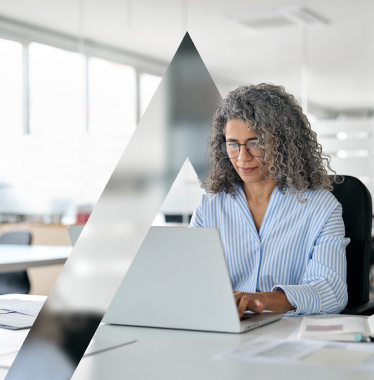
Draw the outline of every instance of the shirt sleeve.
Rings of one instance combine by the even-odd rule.
[[[203,195],[201,200],[199,204],[195,210],[191,219],[189,227],[204,227],[203,216],[203,204],[205,197],[205,195]]]
[[[295,315],[329,313],[339,313],[346,305],[348,301],[348,297],[346,279],[346,247],[351,240],[345,237],[345,232],[344,223],[342,217],[342,208],[339,203],[333,211],[323,227],[318,237],[315,242],[312,254],[309,260],[306,271],[303,276],[302,283],[298,285],[277,285],[272,288],[272,291],[284,291],[290,304],[295,307],[295,309],[284,314],[290,316]]]

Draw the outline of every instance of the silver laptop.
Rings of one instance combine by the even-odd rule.
[[[246,312],[242,321],[239,318],[218,229],[203,228],[151,227],[104,317],[103,322],[113,324],[180,329],[237,333],[241,333],[282,318],[283,314],[266,312],[259,314]]]

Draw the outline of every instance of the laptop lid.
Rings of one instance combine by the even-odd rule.
[[[282,314],[267,313],[257,314],[252,314],[250,320],[240,322],[218,229],[207,228],[151,227],[145,239],[104,317],[103,322],[115,324],[195,330],[239,333],[272,321],[281,318]]]

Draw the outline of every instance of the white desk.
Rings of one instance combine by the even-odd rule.
[[[80,363],[72,379],[76,380],[127,379],[149,379],[156,380],[183,379],[226,380],[260,379],[267,380],[271,379],[284,380],[294,379],[313,380],[331,379],[350,380],[358,378],[362,380],[373,380],[373,373],[356,370],[323,367],[277,364],[265,365],[258,363],[214,359],[215,355],[236,347],[242,343],[260,337],[265,337],[279,339],[285,339],[298,329],[301,319],[288,317],[271,324],[243,334],[231,334],[187,331],[118,326],[102,325],[97,331],[96,335],[138,339],[135,343],[85,358]]]
[[[60,264],[64,264],[72,250],[72,246],[54,246],[22,245],[13,245],[0,244],[0,273],[24,270],[30,267]]]
[[[141,380],[145,379],[162,380],[176,379],[181,380],[195,380],[260,379],[267,380],[271,379],[284,380],[295,378],[301,378],[305,380],[329,380],[333,379],[346,380],[358,379],[365,380],[373,380],[373,372],[365,372],[361,370],[279,364],[264,365],[259,363],[215,359],[214,356],[237,346],[244,342],[261,337],[273,338],[282,340],[286,339],[298,329],[301,319],[288,317],[271,324],[243,334],[231,334],[174,330],[119,326],[101,325],[97,331],[96,336],[137,339],[137,342],[83,358],[73,376],[73,380],[131,379]],[[0,329],[0,338],[1,346],[9,344],[13,347],[21,345],[23,340],[27,335],[27,331],[12,331]],[[8,370],[3,367],[0,371],[0,379],[4,378]]]

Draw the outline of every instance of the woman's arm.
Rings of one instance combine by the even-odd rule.
[[[346,247],[349,242],[349,239],[344,238],[345,232],[342,216],[342,209],[339,203],[325,223],[319,235],[314,244],[313,251],[300,284],[290,285],[280,284],[273,287],[272,291],[284,292],[287,297],[289,303],[294,306],[295,310],[287,315],[329,313],[338,313],[346,306],[348,298],[346,279]]]
[[[297,284],[278,284],[272,288],[272,292],[249,293],[235,292],[235,297],[240,315],[246,310],[257,312],[267,310],[285,313],[289,315],[328,313],[338,313],[344,308],[347,302],[346,269],[346,257],[345,248],[349,240],[344,237],[344,224],[342,218],[342,209],[339,203],[329,216],[315,241],[313,250],[301,282]]]

